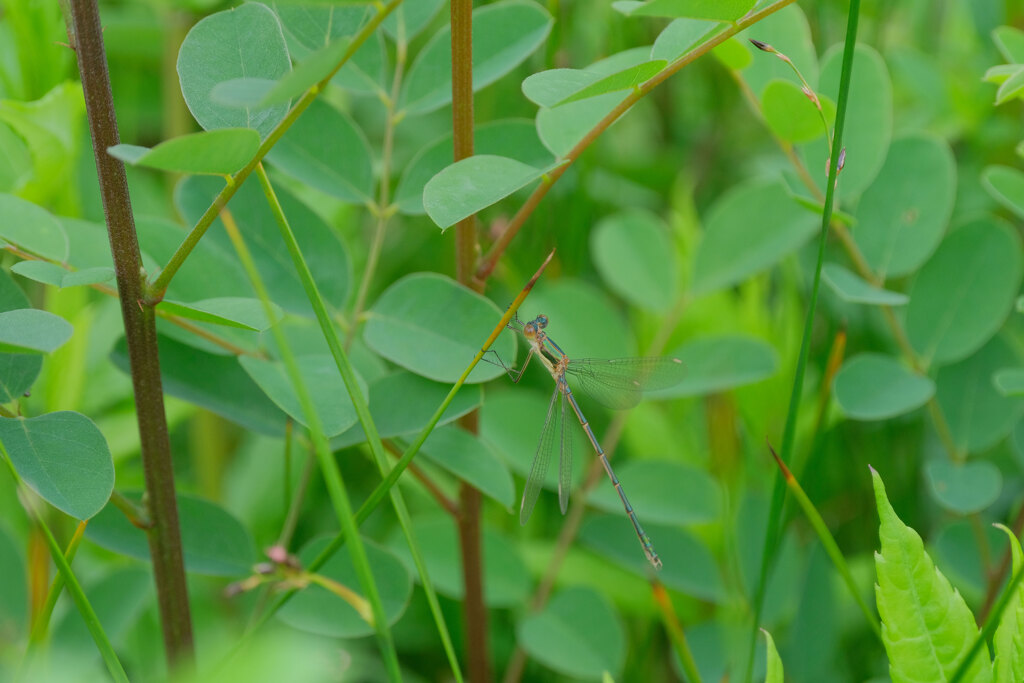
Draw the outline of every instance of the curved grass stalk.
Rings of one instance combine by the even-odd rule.
[[[280,326],[274,325],[271,329],[285,368],[302,408],[327,489],[341,527],[352,540],[350,552],[357,576],[372,610],[372,623],[378,638],[390,680],[402,681],[397,654],[384,609],[353,514],[350,502],[341,477],[340,469],[334,458],[328,441],[323,432],[318,413],[299,370],[296,359]],[[269,319],[274,316],[271,301],[250,253],[231,214],[226,210],[220,215],[229,237]]]
[[[371,415],[367,401],[359,387],[355,373],[332,323],[331,318],[276,195],[263,167],[258,165],[257,174],[261,185],[309,300],[314,311],[365,434],[374,460],[383,478],[388,474],[388,461],[382,442]],[[402,496],[397,487],[389,490],[393,506],[411,552],[454,675],[461,682],[461,673],[451,640],[436,594],[412,531],[410,518]],[[346,528],[346,534],[353,533]]]
[[[782,443],[782,463],[791,459],[795,438],[796,424],[801,398],[820,283],[826,243],[831,222],[840,155],[833,151],[842,147],[859,16],[860,0],[851,0],[849,11],[837,106],[836,120],[829,157],[829,168],[814,277],[787,414]],[[754,602],[753,619],[749,642],[745,680],[751,681],[754,654],[767,585],[767,578],[778,543],[785,492],[785,484],[781,475],[776,475]]]
[[[17,486],[27,493],[24,498],[29,515],[38,523],[44,534],[53,560],[85,624],[97,647],[112,678],[119,683],[128,683],[128,678],[97,616],[64,554],[44,519],[35,506],[34,501],[35,494],[27,490],[16,470],[2,442],[0,442],[0,453],[8,466]]]

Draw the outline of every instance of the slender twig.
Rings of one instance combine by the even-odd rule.
[[[817,259],[796,369],[793,381],[783,436],[781,462],[785,463],[792,459],[797,420],[803,387],[805,370],[810,349],[810,340],[815,314],[826,244],[832,217],[833,205],[842,146],[859,16],[860,0],[851,0],[849,11],[837,107],[836,122],[829,154],[829,170],[819,238]],[[747,657],[745,682],[751,679],[756,641],[767,585],[767,574],[773,562],[781,529],[781,519],[786,487],[783,477],[776,473],[771,505],[762,552],[760,572],[754,600],[753,619]]]
[[[159,274],[146,289],[146,300],[157,304],[162,298],[171,280],[221,211],[241,185],[256,168],[271,149],[324,89],[338,70],[348,61],[392,11],[400,5],[403,0],[392,0],[384,6],[378,5],[378,11],[356,34],[338,63],[328,75],[308,90],[291,109],[282,121],[277,124],[260,146],[255,156],[239,171],[229,178],[228,182],[194,226]]]
[[[164,405],[153,307],[144,303],[143,272],[124,166],[122,162],[108,155],[106,150],[120,143],[96,0],[72,0],[70,4],[75,34],[74,40],[83,89],[122,312],[140,437],[140,446],[151,526],[148,535],[166,655],[171,666],[192,661],[194,657],[192,629],[175,492],[174,474]]]
[[[597,138],[642,98],[667,79],[733,36],[759,21],[793,3],[796,0],[779,0],[744,17],[693,50],[676,59],[650,79],[636,88],[577,143],[564,158],[562,163],[543,178],[541,182],[505,227],[502,233],[478,264],[474,279],[480,282],[486,281],[496,266],[500,258],[518,232],[553,185]]]

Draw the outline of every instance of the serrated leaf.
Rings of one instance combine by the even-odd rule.
[[[92,517],[103,508],[110,496],[114,483],[114,469],[112,457],[104,436],[90,419],[77,412],[61,411],[30,418],[0,418],[0,440],[11,462],[23,481],[46,501],[74,518],[84,520]]]
[[[263,140],[288,112],[288,104],[259,107],[238,108],[221,104],[212,99],[211,92],[218,83],[237,78],[262,78],[276,82],[292,68],[279,20],[270,9],[259,3],[247,3],[238,7],[213,14],[195,24],[184,39],[178,55],[177,66],[183,97],[194,118],[206,130],[225,128],[254,128]]]
[[[577,678],[596,678],[606,671],[617,674],[623,667],[626,651],[625,636],[614,610],[604,597],[591,589],[575,587],[566,589],[557,594],[539,614],[528,615],[518,623],[517,634],[519,643],[529,655],[559,673]]]
[[[538,180],[553,167],[537,168],[509,158],[490,155],[477,155],[454,163],[441,171],[425,184],[423,195],[423,203],[426,213],[443,230],[507,197],[516,191]]]
[[[994,335],[1009,315],[1018,292],[1024,267],[1020,237],[1009,225],[994,219],[982,218],[952,232],[920,271],[911,289],[906,315],[906,330],[909,341],[926,362],[947,363],[962,359],[975,351]]]
[[[692,288],[694,295],[703,295],[731,286],[760,271],[773,265],[800,246],[813,235],[819,221],[793,201],[779,181],[761,179],[747,182],[725,193],[707,213],[703,238],[698,246],[693,269]]]
[[[927,377],[916,374],[893,357],[875,353],[862,353],[847,360],[836,375],[834,386],[835,397],[843,412],[849,417],[860,420],[878,420],[892,418],[915,409],[925,404],[935,394],[935,384]]]
[[[47,211],[33,203],[12,195],[0,193],[0,215],[3,219],[0,223],[0,239],[50,261],[63,262],[68,258],[68,239],[60,223]]]
[[[523,61],[543,43],[551,29],[552,20],[548,13],[536,3],[523,0],[504,0],[474,10],[472,19],[473,65],[473,89],[478,90],[496,81]],[[410,115],[426,114],[451,102],[451,31],[448,25],[437,33],[419,53],[407,75],[400,100],[402,109]]]
[[[655,214],[641,210],[618,212],[605,218],[594,227],[590,242],[595,267],[612,290],[634,305],[647,310],[666,311],[677,297],[677,268],[668,228],[664,221]]]
[[[173,138],[159,144],[152,149],[135,145],[121,144],[109,148],[108,152],[111,156],[133,165],[180,173],[207,174],[231,174],[241,169],[253,158],[260,144],[259,134],[255,130],[244,128],[223,128]]]
[[[995,655],[993,663],[996,683],[1013,683],[1024,680],[1024,583],[1018,582],[1012,596],[1004,609],[993,640]],[[1018,574],[1024,566],[1024,554],[1019,541],[1010,529],[1000,523],[993,525],[1006,533],[1009,538],[1012,560],[1012,575]]]
[[[51,353],[69,340],[74,328],[61,317],[48,312],[35,309],[20,309],[0,313],[0,352],[13,353]]]
[[[264,331],[271,327],[283,317],[283,312],[276,304],[270,303],[273,310],[273,318],[268,320],[262,303],[257,299],[230,297],[219,297],[188,303],[165,300],[158,305],[163,312],[189,319],[255,331]]]
[[[436,274],[420,273],[406,276],[388,287],[368,312],[363,334],[367,345],[382,356],[420,375],[440,382],[454,382],[468,365],[501,316],[502,311],[492,302],[447,278]],[[468,383],[487,381],[503,374],[502,367],[480,363],[469,376]],[[516,341],[512,334],[500,336],[493,347],[501,358],[514,358]]]
[[[939,680],[949,680],[979,632],[974,618],[962,597],[935,566],[925,550],[920,536],[900,520],[887,499],[884,486],[877,472],[871,470],[880,524],[879,533],[881,548],[874,556],[877,575],[876,596],[878,610],[882,620],[882,637],[889,659],[889,671],[894,683],[928,683]],[[980,683],[986,683],[992,679],[987,646],[983,646],[985,652],[974,659],[964,679]]]
[[[825,263],[821,271],[822,280],[844,301],[871,305],[892,306],[898,306],[906,304],[909,299],[905,294],[884,289],[871,284],[844,267],[831,263]]]

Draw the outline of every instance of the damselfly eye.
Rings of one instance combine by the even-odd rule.
[[[542,314],[537,316],[535,321],[540,329],[542,329],[546,327],[548,323],[548,317]]]
[[[532,321],[523,326],[523,331],[524,335],[528,338],[532,338],[536,336],[537,330],[537,325]]]

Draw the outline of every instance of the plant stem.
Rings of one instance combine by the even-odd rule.
[[[775,0],[777,1],[755,12],[750,13],[695,49],[681,56],[669,64],[649,80],[634,89],[629,95],[586,134],[563,159],[561,164],[544,177],[542,181],[505,227],[502,233],[478,264],[475,279],[483,283],[490,276],[507,247],[551,187],[595,140],[638,101],[667,79],[730,38],[766,17],[791,4],[796,0]]]
[[[240,186],[256,168],[265,156],[291,126],[299,116],[325,88],[335,74],[355,53],[391,12],[401,4],[403,0],[392,0],[384,6],[380,6],[376,15],[360,29],[335,67],[328,75],[305,93],[261,144],[255,156],[239,171],[229,178],[228,182],[194,226],[159,274],[146,289],[146,301],[156,304],[161,300],[171,280],[183,264],[185,260]]]
[[[194,657],[192,630],[175,493],[174,475],[164,405],[153,307],[144,303],[143,277],[140,254],[123,163],[108,155],[106,149],[120,143],[96,0],[71,0],[70,4],[80,73],[116,276],[126,337],[140,438],[140,444],[151,527],[148,534],[164,642],[170,668],[191,663]]]
[[[687,683],[701,683],[702,681],[690,648],[667,591],[664,586],[658,579],[653,579],[652,588],[656,602],[662,614],[662,620],[666,627],[683,669]]]
[[[781,462],[785,463],[792,459],[796,427],[806,368],[828,233],[831,221],[840,153],[842,146],[859,16],[860,0],[851,0],[839,87],[835,128],[829,152],[829,170],[813,282],[787,414],[783,437]],[[782,476],[776,473],[771,505],[762,553],[760,570],[754,601],[754,616],[748,650],[746,674],[743,680],[750,681],[753,669],[753,658],[767,584],[767,576],[773,562],[781,529],[781,518],[786,486]]]

